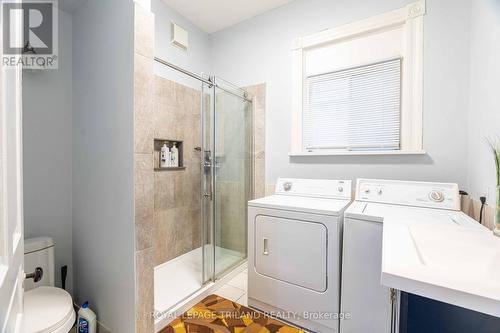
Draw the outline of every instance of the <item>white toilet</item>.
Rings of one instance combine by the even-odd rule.
[[[38,266],[43,269],[43,276],[41,280],[35,283],[32,279],[25,279],[24,309],[23,324],[25,333],[66,333],[70,331],[75,321],[75,312],[71,295],[63,289],[54,287],[55,272],[54,261],[54,243],[52,239],[48,237],[39,237],[25,240],[25,266],[24,271],[28,274],[34,272]]]

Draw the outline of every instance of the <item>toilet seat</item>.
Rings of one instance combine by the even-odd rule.
[[[70,331],[75,321],[75,312],[73,306],[71,295],[64,290],[59,288],[43,286],[24,292],[24,313],[23,320],[25,333],[66,333]]]

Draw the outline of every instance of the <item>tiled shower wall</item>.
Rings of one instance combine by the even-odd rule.
[[[253,138],[254,142],[253,153],[253,167],[254,175],[253,198],[255,199],[260,198],[265,196],[265,137],[266,93],[266,83],[243,87],[246,91],[253,95],[254,129]]]
[[[154,138],[183,141],[184,149],[184,170],[156,171],[154,175],[154,232],[153,241],[155,265],[159,265],[201,246],[201,217],[200,194],[201,177],[200,164],[201,152],[194,149],[201,146],[201,93],[196,90],[163,78],[155,76],[154,93]],[[158,151],[154,153],[155,162],[159,161]]]

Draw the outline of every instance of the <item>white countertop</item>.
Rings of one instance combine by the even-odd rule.
[[[383,246],[381,283],[386,286],[495,316],[500,318],[500,238],[493,235],[491,231],[477,224],[470,223],[471,219],[459,212],[447,212],[428,210],[429,218],[424,218],[426,213],[420,210],[424,215],[407,216],[403,222],[400,214],[383,214]],[[447,213],[451,222],[431,223],[436,218],[443,220],[442,215]]]

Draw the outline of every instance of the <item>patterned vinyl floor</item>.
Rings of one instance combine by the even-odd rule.
[[[160,333],[304,333],[304,331],[269,317],[263,314],[216,295],[211,295],[206,298],[179,317],[172,321],[169,326],[160,331]]]

